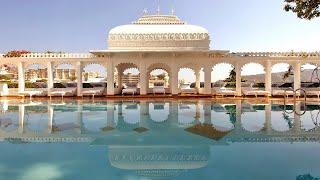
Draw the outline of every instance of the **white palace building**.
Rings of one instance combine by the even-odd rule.
[[[84,68],[88,65],[93,64],[97,64],[103,66],[106,70],[107,74],[107,87],[103,91],[104,95],[115,95],[130,92],[144,95],[155,92],[149,85],[150,72],[159,69],[166,71],[169,77],[169,87],[164,89],[167,94],[177,95],[184,91],[179,84],[178,77],[179,70],[183,68],[192,69],[195,74],[196,79],[195,88],[185,88],[186,92],[194,92],[201,95],[211,95],[213,92],[211,74],[215,66],[222,63],[226,63],[231,65],[235,68],[236,74],[236,88],[233,90],[225,90],[226,96],[229,93],[236,96],[241,96],[243,92],[241,85],[241,71],[244,66],[249,63],[255,63],[263,66],[265,73],[265,88],[261,93],[271,92],[272,88],[271,77],[271,72],[272,68],[275,64],[284,63],[292,66],[294,75],[294,89],[299,89],[301,85],[301,66],[305,64],[319,64],[320,60],[320,52],[314,52],[307,53],[303,52],[256,52],[234,53],[224,50],[210,50],[210,46],[211,39],[208,31],[202,27],[188,24],[181,20],[175,15],[164,15],[158,14],[152,15],[144,14],[141,18],[128,25],[124,25],[113,28],[109,33],[108,38],[108,49],[104,50],[93,50],[85,54],[53,53],[29,53],[16,57],[0,56],[0,65],[11,64],[17,67],[18,77],[18,93],[28,93],[34,95],[31,91],[39,92],[39,90],[29,89],[25,87],[25,80],[26,68],[35,64],[41,65],[47,69],[47,86],[41,91],[61,93],[55,90],[54,86],[57,67],[62,64],[69,64],[75,71],[75,82],[77,82],[76,90],[74,95],[81,96],[85,93],[96,93],[93,90],[89,91],[84,89],[82,84]],[[139,69],[139,83],[136,88],[124,85],[120,77],[124,76],[123,72],[131,68]],[[204,86],[200,86],[200,72],[204,73]],[[7,93],[3,92],[2,95],[9,95],[14,92],[10,89]],[[123,89],[129,89],[125,92]],[[157,89],[161,92],[161,88]]]

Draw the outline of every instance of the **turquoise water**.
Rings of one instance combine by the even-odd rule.
[[[258,103],[246,101],[239,101],[217,102],[203,100],[193,101],[91,101],[29,101],[1,100],[0,105],[0,150],[0,179],[46,180],[65,179],[123,179],[127,180],[144,179],[273,179],[309,179],[320,177],[320,146],[319,142],[320,134],[319,128],[320,122],[320,103],[299,103],[285,105],[281,102],[268,102]]]

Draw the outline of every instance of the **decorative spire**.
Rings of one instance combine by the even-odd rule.
[[[175,10],[174,6],[172,6],[171,13],[173,15],[175,15]]]
[[[144,8],[143,13],[143,15],[148,15],[148,11],[147,8]]]
[[[160,15],[160,0],[157,0],[157,5],[158,3],[157,10],[157,15]]]

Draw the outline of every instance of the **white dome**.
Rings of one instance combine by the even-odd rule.
[[[146,15],[129,25],[124,25],[113,28],[109,33],[109,37],[108,41],[109,45],[109,49],[114,50],[116,49],[121,50],[209,50],[210,39],[208,31],[204,28],[199,26],[191,25],[187,25],[176,16],[170,15]]]
[[[191,34],[195,33],[200,34],[208,34],[208,31],[204,28],[199,26],[191,25],[137,25],[134,24],[130,25],[126,25],[118,26],[112,29],[109,33],[110,34],[150,34],[155,33],[159,34],[164,33],[186,33]]]

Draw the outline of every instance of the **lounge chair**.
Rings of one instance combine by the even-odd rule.
[[[221,95],[222,97],[227,96],[232,96],[236,97],[237,96],[237,92],[235,90],[226,88],[224,87],[221,88],[217,90],[216,91],[216,95]]]
[[[294,96],[294,91],[291,89],[273,89],[272,92],[272,96],[285,96],[287,98],[290,96]]]
[[[228,84],[226,83],[222,83],[224,84],[219,83],[215,83],[217,84],[214,84],[213,90],[213,94],[217,96],[223,96],[221,97],[228,96],[234,96],[234,98],[237,94],[235,90],[231,88],[228,88],[224,87]]]
[[[29,96],[31,100],[33,96],[45,96],[47,95],[47,91],[46,90],[42,90],[30,89],[31,90],[22,91],[24,92],[19,92],[19,95],[21,95],[25,97],[25,96]]]
[[[317,96],[319,100],[320,96],[320,88],[306,88],[306,96]]]
[[[132,94],[133,95],[138,94],[138,89],[136,85],[137,84],[130,84],[126,86],[124,87],[126,88],[122,89],[122,95],[128,94]]]
[[[190,84],[183,84],[180,86],[181,94],[197,94],[197,92],[198,94],[197,89],[193,88],[190,87]]]
[[[94,98],[96,96],[102,96],[104,93],[105,88],[103,87],[93,87],[95,88],[91,88],[83,89],[82,94],[82,96],[92,96]]]
[[[154,84],[153,90],[153,94],[165,94],[166,93],[165,88],[163,84]]]
[[[248,87],[246,87],[242,88],[242,92],[244,96],[255,96],[257,98],[259,96],[264,96],[268,97],[271,96],[271,92],[255,88],[253,88],[253,84],[252,84]]]
[[[51,98],[53,96],[61,96],[62,98],[68,96],[75,96],[76,94],[77,88],[54,88],[50,89],[50,90],[48,94],[50,97]]]

